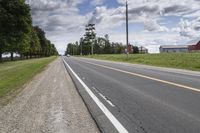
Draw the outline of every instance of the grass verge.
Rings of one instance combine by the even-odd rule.
[[[127,59],[127,55],[124,54],[120,55],[102,55],[84,56],[84,57],[97,59],[114,61],[121,62],[133,63],[138,64],[142,64],[155,66],[164,67],[174,68],[190,70],[196,71],[200,71],[200,53],[168,53],[164,54],[130,54]]]
[[[25,83],[31,80],[36,74],[40,72],[51,62],[55,59],[57,58],[55,57],[47,57],[49,58],[44,58],[27,60],[10,62],[7,62],[0,64],[0,97],[1,99],[10,94],[10,93],[17,92],[18,89],[22,87]]]

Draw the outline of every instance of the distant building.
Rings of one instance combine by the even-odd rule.
[[[142,46],[139,46],[138,49],[139,53],[142,54],[147,54],[148,53],[148,49]]]
[[[200,41],[195,45],[190,45],[188,46],[189,52],[200,52]]]
[[[137,53],[144,54],[148,53],[148,49],[142,46],[137,47],[139,46],[134,46],[130,44],[128,46],[128,52],[131,54]]]
[[[184,52],[188,52],[189,51],[188,46],[189,45],[162,45],[164,46],[160,46],[160,53],[175,53]]]
[[[133,45],[129,44],[128,47],[128,53],[133,53]]]

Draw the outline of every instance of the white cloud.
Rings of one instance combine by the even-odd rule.
[[[148,31],[150,35],[145,34],[148,32],[137,33],[135,38],[134,38],[139,45],[144,45],[151,48],[156,46],[168,44],[184,44],[191,39],[195,38],[200,36],[199,32],[200,26],[199,19],[192,21],[188,27],[182,27],[178,24],[171,28],[167,27],[167,24],[159,24],[160,18],[166,16],[175,16],[183,18],[186,17],[189,19],[192,17],[196,17],[199,13],[200,7],[200,1],[196,0],[166,0],[129,0],[129,22],[132,23],[139,22],[144,24],[144,30]],[[102,32],[102,29],[109,31],[108,29],[112,30],[113,28],[117,27],[125,22],[125,8],[126,7],[122,6],[117,7],[119,8],[109,9],[105,7],[100,7],[96,8],[95,13],[91,18],[92,21],[98,25],[96,26],[100,28]],[[119,33],[113,34],[111,31],[111,40],[116,41],[116,40],[125,42],[125,33]],[[117,0],[121,4],[125,4],[125,0]],[[134,39],[131,36],[130,39]],[[139,34],[141,36],[136,36]]]
[[[98,35],[104,36],[103,34],[109,33],[112,41],[125,42],[125,31],[117,32],[112,31],[125,23],[125,0],[116,0],[121,4],[115,8],[109,8],[105,6],[99,6],[106,2],[105,0],[93,0],[89,3],[94,6],[98,5],[93,12],[91,12],[85,15],[80,15],[79,12],[78,5],[88,0],[26,0],[31,6],[32,10],[32,14],[34,25],[38,25],[43,28],[46,32],[51,41],[55,43],[60,52],[64,51],[68,42],[73,42],[77,40],[77,42],[84,32],[84,26],[89,22],[95,23]],[[155,44],[157,46],[165,44],[179,44],[183,43],[199,36],[200,36],[200,20],[196,17],[200,15],[200,1],[198,0],[133,0],[129,0],[129,22],[132,24],[136,22],[144,24],[144,31],[137,33],[130,33],[130,40],[134,40],[139,45],[144,45],[150,48],[155,48]],[[159,23],[160,18],[166,16],[172,16],[177,16],[183,18],[180,23],[171,28],[167,27],[167,24]]]
[[[187,20],[188,19],[184,20],[182,18],[180,24],[179,22],[180,30],[180,35],[182,36],[189,37],[193,39],[199,37],[200,37],[200,17],[191,21]]]
[[[164,26],[160,26],[155,19],[153,20],[146,20],[144,23],[145,30],[149,31],[152,32],[150,31],[164,32],[165,30],[165,32],[170,30],[168,28]]]
[[[141,22],[146,24],[147,28],[150,28],[157,29],[159,31],[163,31],[167,30],[167,27],[161,26],[157,23],[157,21],[160,17],[173,15],[174,16],[181,16],[179,17],[185,16],[189,17],[189,14],[193,14],[197,12],[200,8],[199,4],[200,4],[197,0],[190,0],[190,4],[188,4],[188,0],[159,0],[129,0],[129,21],[133,23],[136,22]],[[116,8],[109,9],[103,6],[96,8],[94,13],[91,18],[90,22],[94,22],[102,28],[104,27],[106,30],[106,23],[107,25],[111,24],[110,28],[112,28],[121,24],[124,23],[125,15],[125,8],[124,6],[120,6]],[[119,3],[124,4],[125,4],[125,0],[118,0]],[[153,27],[149,27],[149,25],[152,25],[153,23],[154,28]],[[150,20],[149,23],[145,20]],[[156,21],[151,21],[151,20],[155,20]]]
[[[78,4],[85,2],[85,0],[28,0],[26,1],[31,7],[31,11],[34,25],[37,25],[44,29],[48,38],[49,39],[55,44],[57,48],[60,53],[63,53],[65,49],[68,42],[74,42],[76,39],[77,41],[83,32],[84,28],[84,26],[88,21],[87,15],[83,16],[79,14]]]

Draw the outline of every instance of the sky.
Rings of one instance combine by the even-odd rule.
[[[47,38],[51,40],[57,48],[60,54],[63,54],[66,48],[68,43],[78,41],[84,35],[85,25],[92,23],[96,24],[96,30],[97,36],[103,37],[105,34],[109,34],[109,38],[111,42],[122,42],[124,45],[126,41],[125,16],[125,4],[126,0],[26,0],[31,7],[31,13],[34,25],[40,26],[46,33]],[[129,8],[129,40],[130,44],[148,48],[150,53],[159,53],[159,45],[177,45],[188,44],[189,42],[196,43],[192,40],[200,40],[200,0],[128,0]]]

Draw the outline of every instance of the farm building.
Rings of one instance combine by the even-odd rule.
[[[160,46],[160,53],[175,53],[184,52],[188,52],[189,50],[188,49],[188,45],[162,45],[164,46]]]
[[[128,52],[130,53],[134,53],[147,54],[148,53],[148,49],[142,46],[137,47],[139,46],[128,45]]]
[[[140,54],[144,54],[148,53],[148,49],[142,46],[138,47],[138,49]]]
[[[190,45],[188,46],[189,52],[200,52],[200,41],[195,45]]]

